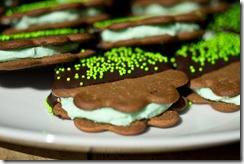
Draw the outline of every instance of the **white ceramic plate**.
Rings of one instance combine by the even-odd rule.
[[[182,121],[177,126],[170,128],[163,129],[150,127],[144,134],[133,136],[123,136],[110,132],[105,132],[92,134],[83,132],[79,130],[74,126],[73,121],[67,120],[63,120],[51,115],[45,105],[45,97],[49,94],[52,81],[52,69],[23,71],[5,72],[0,74],[0,140],[28,145],[65,150],[81,151],[86,152],[153,152],[160,151],[164,152],[169,151],[187,150],[224,144],[234,142],[240,140],[240,111],[229,113],[223,113],[216,111],[207,105],[193,105],[185,112],[181,114]]]

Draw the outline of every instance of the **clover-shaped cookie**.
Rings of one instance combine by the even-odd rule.
[[[108,51],[102,56],[94,56],[89,59],[83,59],[79,60],[80,66],[76,63],[60,67],[56,69],[56,79],[53,85],[52,92],[48,98],[47,101],[51,110],[56,115],[66,119],[73,119],[77,127],[82,130],[90,132],[96,132],[108,130],[121,134],[131,135],[143,132],[147,126],[168,127],[175,125],[180,119],[178,112],[185,109],[188,105],[187,100],[180,95],[177,88],[183,86],[188,83],[188,77],[182,71],[170,69],[169,60],[160,54],[154,54],[140,49],[123,47],[119,49],[115,49]],[[95,76],[103,75],[101,79]],[[99,65],[99,68],[92,65]],[[92,74],[89,73],[93,70]]]

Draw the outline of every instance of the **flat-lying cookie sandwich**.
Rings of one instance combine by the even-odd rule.
[[[10,9],[6,11],[6,15],[0,18],[1,23],[6,25],[10,25],[12,27],[5,30],[4,33],[9,34],[33,31],[40,30],[52,29],[68,27],[74,27],[86,23],[90,24],[96,21],[100,21],[109,18],[108,14],[104,13],[103,10],[104,7],[110,5],[111,1],[109,0],[44,0],[46,1],[35,2],[18,6]]]
[[[154,44],[161,44],[176,41],[181,41],[195,39],[201,37],[204,32],[201,28],[197,23],[202,22],[204,19],[203,15],[195,14],[184,14],[186,15],[170,16],[141,16],[135,17],[119,18],[107,20],[99,22],[95,22],[93,25],[95,30],[99,32],[101,40],[98,46],[104,49],[109,49],[114,47],[127,46],[136,46]]]
[[[86,33],[85,33],[83,29],[77,29],[61,28],[63,29],[47,30],[39,31],[16,34],[4,35],[0,35],[0,70],[14,70],[26,68],[56,64],[65,62],[69,62],[77,58],[86,57],[94,53],[92,50],[85,50],[85,48],[80,52],[83,44],[91,40],[92,36]]]
[[[178,123],[180,119],[178,112],[184,110],[188,105],[187,100],[182,97],[176,89],[184,85],[188,82],[187,76],[182,71],[170,69],[173,68],[167,57],[157,53],[147,52],[138,48],[121,47],[119,48],[114,48],[102,54],[81,59],[75,62],[61,65],[55,69],[55,80],[52,87],[52,92],[47,99],[47,105],[54,114],[64,119],[73,119],[76,127],[83,131],[90,132],[98,132],[107,130],[124,135],[132,135],[142,133],[149,126],[162,127],[170,127]]]
[[[228,10],[223,13],[215,14],[212,22],[209,24],[208,29],[209,30],[217,32],[223,31],[230,32],[240,33],[241,23],[240,24],[241,18],[241,8],[240,3],[234,3],[236,4],[232,4]]]
[[[227,9],[228,7],[227,3],[223,3],[217,2],[214,3],[210,0],[159,0],[134,0],[131,5],[131,11],[133,15],[176,15],[190,13],[195,12],[199,12],[203,13],[208,14],[219,12],[221,12]]]
[[[176,56],[170,59],[176,69],[184,71],[190,79],[190,88],[192,89],[193,93],[186,97],[194,103],[208,103],[215,109],[224,112],[232,112],[240,109],[240,35],[233,33],[226,33],[222,32],[217,34],[210,39],[187,45],[182,46],[182,48],[176,52]]]

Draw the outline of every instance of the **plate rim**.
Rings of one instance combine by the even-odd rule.
[[[107,142],[99,145],[95,144],[90,144],[92,143],[92,139],[88,142],[87,138],[89,138],[89,135],[84,142],[80,142],[79,144],[71,143],[73,144],[67,143],[61,143],[60,138],[67,137],[67,135],[59,135],[57,140],[48,141],[48,140],[44,141],[44,140],[41,141],[37,139],[35,140],[31,140],[20,138],[14,137],[5,132],[5,136],[3,133],[7,129],[0,126],[0,141],[26,146],[29,146],[37,148],[42,148],[60,150],[72,151],[88,153],[88,152],[99,153],[138,153],[167,152],[187,150],[191,150],[204,148],[237,142],[240,141],[241,134],[240,130],[236,130],[220,132],[204,134],[196,134],[192,137],[194,137],[194,142],[189,143],[185,142],[189,140],[189,136],[185,135],[186,136],[175,137],[170,139],[170,137],[166,137],[168,142],[165,142],[166,144],[162,144],[163,143],[158,141],[164,141],[165,137],[160,140],[155,141],[147,144],[140,144],[143,142],[151,140],[149,139],[141,138],[137,139],[140,140],[132,145],[133,140],[131,138],[127,138],[126,142],[129,144],[125,145],[108,145]],[[26,130],[21,131],[27,135],[35,133],[34,135],[42,135],[45,139],[50,138],[49,135],[51,134],[42,134]],[[77,139],[75,136],[76,141],[81,141],[81,138]],[[119,138],[114,140],[120,140]],[[121,143],[124,144],[125,142]]]

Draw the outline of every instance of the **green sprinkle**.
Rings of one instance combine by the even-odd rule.
[[[96,22],[92,25],[96,28],[100,28],[107,27],[115,23],[118,23],[130,21],[135,21],[144,19],[150,16],[138,16],[136,17],[125,17],[113,19],[109,19],[104,21],[98,22]]]
[[[174,57],[173,56],[170,60],[171,63],[174,63],[176,61]]]
[[[81,2],[85,2],[90,0],[74,0],[64,1],[59,3],[58,1],[54,0],[46,0],[44,1],[31,3],[25,4],[9,9],[6,11],[6,15],[11,15],[15,13],[27,12],[28,11],[42,8],[46,8],[53,7],[59,5],[63,3],[68,3]]]
[[[232,33],[220,32],[222,33],[217,33],[214,37],[208,40],[206,40],[200,41],[196,43],[192,43],[187,45],[183,45],[179,50],[177,50],[175,57],[179,56],[186,57],[185,54],[186,54],[190,53],[192,62],[197,63],[201,66],[201,67],[197,69],[192,66],[189,67],[190,71],[193,73],[197,71],[203,71],[203,65],[204,67],[206,63],[214,64],[219,60],[221,59],[225,61],[228,61],[231,56],[239,56],[240,54],[240,37],[238,34]],[[175,59],[170,59],[170,60],[173,64],[174,67],[178,66],[177,65],[175,61]]]
[[[59,71],[66,70],[68,71],[60,74],[60,76],[65,76],[67,82],[71,80],[70,77],[74,77],[75,81],[78,85],[82,86],[85,85],[81,81],[82,79],[95,81],[96,80],[102,79],[108,74],[106,73],[111,73],[115,75],[124,76],[135,73],[137,71],[144,71],[145,73],[151,69],[155,71],[159,71],[158,65],[165,63],[169,61],[167,57],[159,53],[154,53],[145,51],[139,48],[123,47],[113,48],[110,50],[105,52],[99,51],[100,53],[96,55],[85,58],[80,59],[75,62],[70,64],[62,65],[55,69]],[[69,69],[71,71],[68,73]],[[67,78],[68,74],[70,76]]]
[[[50,114],[54,115],[53,108],[52,107],[48,102],[48,95],[46,98],[45,104],[48,109]]]
[[[237,3],[235,4],[229,8],[226,12],[217,14],[214,15],[214,21],[209,24],[208,29],[209,30],[218,31],[218,32],[223,30],[223,28],[231,29],[236,31],[239,32],[240,32],[240,27],[241,27],[240,23],[241,17],[240,18],[241,14],[240,3]]]
[[[128,70],[127,73],[130,74],[133,72],[130,70]]]
[[[0,41],[6,41],[22,39],[26,39],[42,37],[46,36],[61,35],[75,34],[79,33],[78,29],[65,28],[62,28],[58,29],[44,30],[29,32],[27,32],[15,34],[10,34],[6,35],[4,34],[0,34]]]

